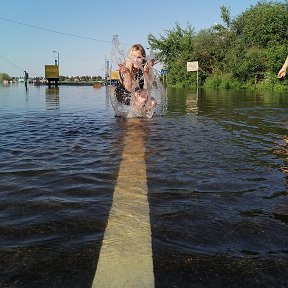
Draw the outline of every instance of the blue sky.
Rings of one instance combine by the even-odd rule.
[[[165,34],[165,30],[170,30],[174,28],[177,21],[183,29],[187,27],[188,23],[197,31],[210,27],[215,23],[222,23],[220,15],[220,7],[225,4],[230,10],[231,16],[235,17],[260,1],[256,0],[229,1],[225,0],[180,0],[176,1],[158,0],[134,1],[129,0],[115,1],[84,0],[80,1],[46,0],[33,0],[25,1],[16,0],[12,1],[1,1],[0,12],[0,72],[4,72],[12,76],[22,76],[25,69],[31,77],[44,76],[44,64],[53,64],[57,55],[53,50],[59,52],[60,64],[60,74],[67,76],[85,75],[98,76],[104,76],[104,70],[105,56],[111,51],[113,35],[117,34],[122,44],[122,48],[127,51],[130,44],[139,43],[148,48],[147,37],[150,32],[156,37]],[[31,26],[91,38],[95,40],[85,39],[47,31],[30,27]],[[18,24],[9,21],[23,23]]]

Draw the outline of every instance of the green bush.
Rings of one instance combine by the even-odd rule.
[[[4,80],[8,80],[8,81],[12,78],[6,73],[0,73],[0,82],[3,82]]]

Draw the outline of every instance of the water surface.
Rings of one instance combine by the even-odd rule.
[[[165,116],[156,115],[151,119],[143,119],[133,129],[145,132],[145,154],[152,235],[155,287],[287,287],[288,259],[288,225],[287,176],[280,168],[287,165],[286,144],[283,138],[287,133],[288,97],[283,93],[237,91],[193,90],[169,89],[168,94],[168,110]],[[105,87],[96,90],[89,86],[60,86],[58,90],[32,86],[26,91],[23,84],[0,87],[0,122],[1,126],[0,151],[0,287],[38,287],[91,287],[108,218],[124,146],[124,138],[130,120],[114,116]]]

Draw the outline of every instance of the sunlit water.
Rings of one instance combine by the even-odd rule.
[[[286,151],[287,146],[283,138],[287,133],[288,98],[286,94],[261,92],[200,90],[187,91],[176,89],[168,89],[168,112],[164,115],[141,119],[140,124],[131,124],[132,119],[116,118],[106,88],[78,87],[61,86],[57,89],[29,86],[27,93],[23,85],[0,87],[0,287],[11,288],[68,287],[90,287],[95,271],[112,201],[122,155],[127,127],[145,135],[145,154],[152,240],[155,287],[288,287],[288,202],[287,175],[280,169],[287,164],[287,154],[274,151]]]

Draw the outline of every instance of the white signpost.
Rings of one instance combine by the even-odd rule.
[[[199,68],[198,61],[195,61],[191,62],[187,62],[187,71],[190,72],[197,72],[197,88],[198,86],[198,72]]]

